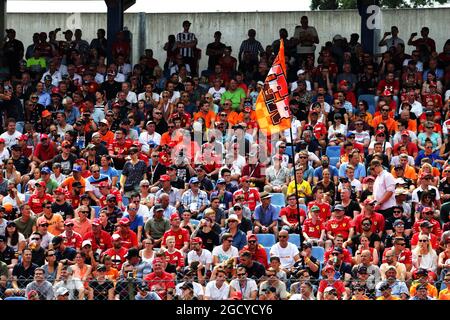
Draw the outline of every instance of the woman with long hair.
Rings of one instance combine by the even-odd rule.
[[[4,178],[8,180],[13,181],[16,185],[20,183],[21,181],[21,174],[15,168],[14,164],[14,160],[12,158],[6,160],[6,164],[4,172]]]
[[[142,248],[139,252],[139,256],[141,257],[142,261],[152,264],[153,260],[155,257],[155,251],[153,250],[154,246],[154,242],[153,238],[149,237],[150,238],[147,238],[142,241],[143,249]]]
[[[78,252],[75,257],[75,264],[71,266],[71,267],[73,271],[73,277],[76,278],[80,279],[83,283],[84,287],[87,289],[89,285],[89,281],[91,277],[91,273],[92,269],[91,265],[89,265],[85,263],[86,255],[84,252]]]
[[[45,261],[46,261],[43,267],[43,268],[45,272],[46,280],[53,284],[54,282],[57,277],[57,275],[60,271],[60,265],[62,266],[63,265],[58,263],[56,259],[55,250],[51,249],[48,249],[45,253]]]
[[[6,225],[5,236],[7,241],[7,245],[11,247],[17,253],[21,254],[23,250],[26,246],[26,240],[23,234],[18,231],[16,224],[14,221],[8,221]]]
[[[422,268],[434,273],[434,277],[436,278],[436,275],[438,263],[438,257],[435,251],[431,245],[430,238],[424,234],[420,234],[418,238],[418,244],[412,251],[412,265],[413,263],[412,271]]]

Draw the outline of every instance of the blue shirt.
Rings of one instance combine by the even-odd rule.
[[[229,205],[230,201],[232,204],[233,200],[233,196],[231,192],[227,191],[225,191],[223,196],[221,199],[219,196],[220,204],[223,205],[223,209],[227,210],[229,209]],[[212,192],[210,198],[211,198],[214,196],[218,196],[219,192],[218,190]]]
[[[67,118],[66,122],[71,125],[73,125],[80,116],[80,112],[78,108],[74,106],[73,105],[71,112]]]
[[[118,177],[119,175],[116,169],[111,167],[108,167],[108,170],[106,171],[101,168],[100,169],[100,173],[105,175],[109,176],[110,179],[112,179],[112,177]]]
[[[319,167],[317,167],[314,171],[314,177],[316,177],[320,180],[319,181],[323,179],[323,167],[321,166]],[[329,165],[328,169],[330,172],[331,178],[333,178],[335,176],[339,176],[339,174],[338,169],[334,166]]]
[[[255,220],[257,220],[264,226],[268,226],[275,221],[277,221],[279,217],[279,213],[280,211],[278,207],[277,209],[274,205],[270,204],[265,211],[262,206],[263,205],[259,205],[255,208],[255,212],[254,214]]]
[[[136,233],[137,233],[138,227],[140,226],[144,227],[144,221],[143,216],[139,215],[136,215],[134,220],[132,222],[131,220],[128,213],[124,214],[123,217],[125,217],[129,218],[131,222],[129,228],[130,226],[130,229]]]
[[[434,163],[434,160],[438,159],[442,159],[441,158],[436,152],[434,152],[429,155],[425,155],[425,151],[424,150],[420,150],[415,160],[415,165],[420,167],[421,161],[424,158],[428,158],[432,160]]]
[[[359,162],[354,171],[354,177],[355,179],[359,179],[366,176],[366,170],[365,165],[364,165],[360,163]],[[342,163],[339,169],[339,177],[347,177],[346,172],[347,166],[350,164],[348,163]]]
[[[45,92],[43,92],[39,95],[38,99],[38,103],[44,105],[46,107],[51,104],[51,99],[49,94]]]
[[[397,280],[396,280],[394,284],[391,287],[391,294],[394,296],[401,297],[399,296],[403,293],[405,293],[409,295],[409,291],[407,286],[406,286],[405,282]],[[379,286],[377,286],[376,289],[376,296],[379,297],[382,295],[381,291],[379,290]]]
[[[247,240],[246,235],[243,231],[238,229],[238,230],[234,237],[233,236],[232,246],[236,247],[239,251],[240,250],[247,244]],[[225,233],[229,233],[229,229],[227,229],[221,234]]]

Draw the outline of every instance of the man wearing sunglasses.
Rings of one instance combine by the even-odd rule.
[[[430,173],[422,172],[419,176],[418,184],[419,184],[417,188],[412,192],[412,205],[414,206],[420,202],[421,195],[424,191],[428,191],[431,195],[431,200],[436,208],[440,208],[441,206],[440,194],[438,189],[432,184],[433,177]],[[416,217],[417,219],[420,217]]]

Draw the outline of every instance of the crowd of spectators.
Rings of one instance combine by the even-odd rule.
[[[157,61],[148,48],[134,65],[130,61],[131,46],[126,32],[119,32],[109,53],[103,28],[89,44],[80,29],[63,31],[63,39],[57,41],[60,29],[33,34],[32,43],[25,47],[10,28],[2,45],[0,63],[0,108],[1,112],[0,159],[0,298],[39,300],[288,300],[415,300],[450,299],[450,165],[448,161],[450,150],[450,39],[439,52],[427,26],[404,41],[395,25],[380,41],[381,55],[364,52],[357,33],[348,39],[338,34],[319,48],[319,34],[304,15],[290,38],[285,28],[279,31],[285,50],[292,129],[270,134],[259,130],[254,107],[269,70],[280,49],[280,39],[263,47],[252,28],[234,58],[232,48],[221,42],[221,31],[214,32],[214,41],[207,45],[208,70],[199,70],[200,51],[189,21],[184,21],[182,32],[168,37],[165,61]]]

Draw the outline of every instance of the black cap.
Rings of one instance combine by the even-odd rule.
[[[357,273],[362,274],[367,274],[367,267],[366,267],[362,265],[363,266],[359,266],[357,270]]]
[[[13,144],[11,147],[12,150],[21,150],[22,149],[20,145],[16,144]]]
[[[139,257],[139,250],[135,248],[130,248],[127,253],[126,253],[124,257],[127,259],[130,259],[134,257]]]
[[[106,272],[106,266],[103,264],[98,264],[96,269],[97,271],[101,271]]]
[[[154,207],[153,212],[162,211],[160,210],[164,211],[164,209],[161,204],[156,204]]]
[[[188,281],[186,281],[181,287],[181,289],[187,289],[185,288],[193,290],[194,289],[193,284],[192,282]]]
[[[336,252],[340,254],[343,254],[343,249],[339,247],[335,247],[332,252]]]
[[[57,245],[63,242],[63,238],[59,236],[55,236],[52,240],[52,244],[55,245]]]
[[[139,283],[137,287],[139,287],[137,288],[143,291],[147,291],[149,290],[148,285],[144,282],[140,282],[142,283]]]

